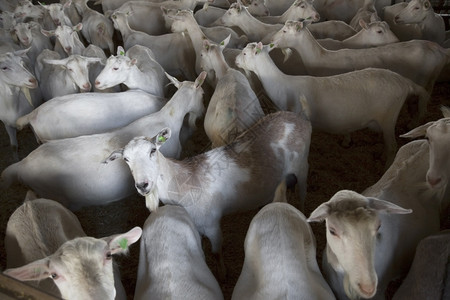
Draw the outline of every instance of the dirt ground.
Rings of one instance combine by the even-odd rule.
[[[341,145],[342,137],[313,131],[309,160],[310,166],[308,181],[308,190],[305,211],[306,217],[320,204],[330,199],[333,194],[342,189],[350,189],[360,192],[377,181],[383,173],[384,159],[381,154],[383,150],[382,138],[380,134],[365,130],[352,134],[352,144],[346,148]],[[86,233],[91,236],[100,237],[129,230],[135,226],[142,226],[149,214],[144,204],[144,198],[137,194],[106,206],[93,206],[75,212],[79,219]],[[222,226],[224,234],[224,243],[223,248],[228,275],[226,281],[221,283],[225,299],[230,299],[233,288],[240,273],[244,257],[243,244],[248,226],[256,211],[227,216],[223,218]],[[4,238],[7,221],[12,212],[22,203],[27,189],[19,185],[15,185],[5,190],[0,190],[0,271],[6,267],[6,261],[4,249]],[[129,255],[125,257],[119,257],[115,260],[120,266],[122,274],[122,280],[127,292],[129,300],[133,298],[138,263],[139,245],[135,244],[131,248]],[[441,117],[439,109],[440,105],[450,105],[450,83],[441,83],[436,85],[431,101],[428,106],[428,112],[425,121],[435,120]],[[0,132],[0,171],[13,162],[6,131],[1,125]],[[18,134],[20,148],[19,155],[22,159],[37,146],[33,135],[30,129],[26,129]],[[207,138],[201,125],[191,143],[191,147],[188,155],[192,155],[204,149],[204,142]],[[316,237],[318,248],[317,252],[319,261],[325,244],[324,231],[324,224],[311,224]],[[411,120],[408,111],[405,107],[401,113],[396,130],[397,136],[408,131],[407,124]],[[208,264],[213,269],[215,268],[208,241],[204,239],[203,243]],[[299,203],[294,194],[289,194],[289,202],[297,207]],[[396,281],[388,293],[388,300],[392,295],[400,281]],[[450,222],[448,217],[443,223],[443,228],[450,228]],[[398,138],[399,147],[407,142],[407,140]]]

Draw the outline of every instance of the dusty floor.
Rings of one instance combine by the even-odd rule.
[[[305,215],[307,216],[321,203],[328,200],[336,191],[343,189],[350,189],[360,192],[377,181],[383,172],[384,160],[381,155],[383,151],[382,135],[365,130],[352,134],[352,145],[346,149],[340,145],[342,137],[315,132],[313,133],[309,159],[310,167],[308,182],[308,190]],[[135,226],[142,226],[149,213],[144,204],[144,199],[137,194],[107,206],[90,207],[81,210],[76,213],[86,233],[91,236],[100,237],[120,232],[124,232]],[[228,216],[223,219],[225,263],[228,273],[227,281],[220,283],[226,300],[229,299],[236,281],[240,273],[243,260],[243,244],[248,225],[256,211]],[[27,189],[17,184],[8,189],[0,191],[0,270],[5,269],[4,241],[5,227],[10,214],[22,203]],[[139,246],[135,244],[127,257],[122,257],[115,260],[120,264],[123,282],[130,300],[133,296],[137,270]],[[431,102],[428,107],[429,112],[424,122],[437,119],[441,117],[439,109],[440,105],[450,105],[450,83],[436,85]],[[13,162],[9,146],[9,140],[2,125],[0,131],[0,171]],[[29,129],[19,132],[18,136],[20,147],[20,158],[24,157],[37,146],[34,137]],[[319,260],[324,246],[324,224],[311,224],[317,239]],[[398,135],[407,131],[407,124],[410,120],[410,116],[404,107],[399,120],[396,133]],[[197,152],[204,148],[205,135],[201,127],[194,137],[194,142],[200,144],[191,153]],[[204,246],[208,264],[212,267],[214,263],[209,248],[209,243],[204,239]],[[290,203],[298,207],[298,201],[293,194],[289,196]],[[442,228],[450,228],[448,217]],[[398,138],[398,145],[402,145],[408,141]],[[394,284],[388,298],[396,288]]]

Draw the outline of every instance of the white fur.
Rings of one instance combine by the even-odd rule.
[[[336,50],[346,48],[353,48],[353,49],[374,47],[388,44],[400,41],[390,29],[388,24],[383,21],[374,21],[367,23],[363,20],[360,21],[361,28],[356,34],[342,41],[331,39],[319,39],[317,40],[321,46],[329,50]]]
[[[302,299],[306,300],[313,299],[336,299],[321,273],[316,260],[316,244],[313,232],[304,215],[288,203],[270,203],[260,210],[251,222],[245,240],[244,248],[245,252],[245,258],[242,270],[233,291],[232,299]],[[283,195],[278,194],[283,187],[278,187],[274,202],[281,200],[277,198],[286,198],[284,185]]]
[[[45,49],[52,49],[53,46],[49,38],[41,33],[41,27],[39,23],[32,21],[25,23],[16,23],[13,28],[13,35],[16,36],[22,48],[26,49],[30,48],[27,53],[27,54],[30,59],[31,65],[34,67],[37,56]]]
[[[120,128],[127,125],[140,118],[160,110],[166,102],[166,99],[148,94],[148,93],[138,90],[132,90],[119,93],[89,93],[63,96],[54,98],[46,102],[35,109],[30,113],[18,119],[16,123],[19,130],[29,123],[32,127],[37,140],[42,143],[51,140],[75,137],[83,135],[101,133]]]
[[[205,74],[201,74],[196,82],[186,82],[179,83],[175,78],[171,79],[179,89],[168,103],[159,111],[139,119],[124,127],[105,133],[51,141],[41,145],[21,161],[6,168],[2,174],[2,182],[5,187],[18,181],[27,186],[41,196],[59,201],[74,210],[84,206],[106,204],[123,198],[133,193],[133,180],[130,173],[125,164],[121,162],[114,164],[102,164],[103,159],[115,149],[122,147],[135,136],[156,134],[161,127],[169,127],[173,130],[175,137],[161,150],[169,157],[179,157],[181,150],[181,145],[178,137],[184,118],[187,114],[193,115],[192,120],[201,115],[204,109],[202,101],[202,90],[200,86],[204,79]],[[43,164],[47,168],[42,168]]]
[[[53,200],[43,199],[26,200],[10,217],[7,225],[5,242],[7,261],[7,269],[3,273],[23,281],[37,281],[37,286],[54,295],[69,299],[126,299],[125,291],[120,280],[120,275],[117,268],[113,264],[111,254],[122,254],[127,252],[129,246],[138,240],[142,232],[138,226],[126,233],[98,239],[86,236],[76,216],[66,208]],[[127,241],[123,249],[119,243],[124,237]]]
[[[165,75],[164,70],[159,63],[155,60],[153,52],[145,46],[135,45],[125,53],[124,49],[119,45],[116,56],[110,56],[106,62],[105,66],[95,80],[95,87],[101,90],[107,88],[113,87],[122,83],[126,85],[130,89],[139,89],[156,96],[164,97],[165,93],[165,88],[169,81]]]
[[[203,49],[201,52],[201,63],[202,69],[208,71],[213,70],[218,81],[211,98],[205,115],[204,124],[205,131],[212,143],[212,147],[222,146],[231,143],[236,137],[256,123],[264,114],[257,97],[255,93],[252,89],[246,77],[240,72],[230,67],[226,62],[222,52],[228,41],[223,41],[220,46],[205,41]]]
[[[208,300],[223,299],[222,292],[218,283],[206,263],[202,247],[200,235],[186,210],[179,206],[167,205],[150,214],[143,227],[143,233],[140,244],[140,254],[136,286],[134,299],[201,299]]]
[[[190,80],[195,80],[195,74],[194,68],[195,64],[195,52],[189,37],[181,33],[171,33],[160,35],[150,35],[144,32],[133,30],[128,23],[127,13],[120,11],[115,11],[111,16],[115,28],[120,31],[123,38],[124,49],[127,50],[136,45],[140,45],[148,47],[155,54],[155,59],[164,69],[167,72],[173,76],[182,74],[183,75]]]
[[[383,133],[388,166],[392,160],[396,151],[395,126],[398,115],[406,99],[410,96],[417,95],[420,103],[426,102],[428,95],[424,89],[411,81],[390,70],[370,68],[338,75],[325,77],[303,76],[292,76],[283,74],[269,57],[270,46],[263,47],[262,44],[250,43],[236,59],[237,66],[256,73],[269,97],[279,109],[297,112],[304,111],[309,118],[314,128],[332,133],[346,134],[364,128],[370,128],[384,132]]]
[[[277,24],[275,23],[283,24],[289,20],[312,19],[313,23],[319,21],[320,17],[313,4],[313,0],[295,0],[292,4],[284,13],[280,15],[275,15],[258,17],[256,18],[265,23],[272,24]]]
[[[129,142],[127,146],[112,153],[107,161],[122,157],[128,164],[132,172],[138,192],[144,196],[152,195],[155,206],[147,202],[147,208],[156,209],[158,205],[158,199],[166,204],[181,205],[187,210],[200,233],[204,235],[211,241],[213,253],[219,254],[221,260],[222,234],[220,228],[220,221],[223,215],[256,208],[273,200],[273,194],[278,183],[289,174],[295,174],[298,180],[301,203],[305,199],[308,164],[307,159],[309,151],[311,128],[309,123],[299,115],[289,112],[279,112],[265,117],[241,135],[230,145],[217,148],[187,160],[178,161],[167,158],[157,150],[170,138],[170,129],[165,128],[153,138],[138,137]],[[224,271],[223,260],[220,261],[221,271]],[[280,156],[280,149],[285,152]],[[292,126],[294,130],[286,130]]]

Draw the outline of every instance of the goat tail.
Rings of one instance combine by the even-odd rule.
[[[17,171],[19,163],[14,163],[6,168],[1,174],[0,179],[0,189],[6,189],[10,187],[13,183],[17,183],[18,181]]]
[[[274,197],[273,202],[281,202],[288,203],[286,193],[288,189],[295,189],[295,185],[297,184],[297,178],[295,174],[291,173],[290,173],[280,182],[276,189]]]
[[[16,120],[16,126],[17,130],[21,130],[27,125],[29,125],[30,121],[30,116],[32,112],[30,113],[20,117]]]

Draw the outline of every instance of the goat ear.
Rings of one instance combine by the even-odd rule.
[[[207,75],[207,72],[206,71],[202,71],[196,79],[194,85],[196,89],[200,88],[204,82]]]
[[[367,30],[368,28],[368,24],[362,19],[360,19],[359,22],[359,24],[362,28]]]
[[[327,204],[328,203],[323,203],[313,211],[310,216],[307,220],[309,222],[320,222],[324,220],[329,214],[329,208]]]
[[[41,33],[46,36],[49,37],[50,37],[54,36],[55,32],[54,30],[49,31],[41,28]]]
[[[120,149],[113,151],[102,163],[106,164],[110,162],[115,160],[116,159],[121,158],[123,155],[123,148],[120,148]]]
[[[400,137],[405,138],[413,138],[420,137],[425,135],[428,128],[436,122],[432,121],[420,126],[415,128],[408,132],[402,135],[400,135]]]
[[[73,30],[75,31],[79,31],[82,30],[83,26],[83,24],[81,23],[76,24],[78,25],[73,26]]]
[[[381,213],[392,214],[407,214],[412,213],[412,209],[406,209],[399,206],[388,201],[382,200],[372,197],[368,197],[368,203],[369,207],[376,210]]]
[[[220,45],[219,43],[221,51],[223,51],[223,50],[228,44],[230,40],[231,36],[231,34],[229,34],[221,43],[220,41]]]
[[[129,246],[134,243],[138,241],[142,234],[142,229],[139,227],[134,227],[134,228],[127,232],[122,234],[113,235],[108,237],[103,238],[108,244],[111,254],[118,254],[127,253],[128,249]]]
[[[164,128],[155,136],[155,143],[157,148],[161,147],[171,136],[171,129],[168,127]]]
[[[23,281],[29,281],[42,280],[50,277],[50,272],[47,265],[48,258],[44,258],[30,263],[21,267],[16,268],[6,269],[3,273],[18,280]]]
[[[170,75],[166,72],[165,73],[166,77],[177,87],[177,90],[181,85],[181,83],[174,77]]]
[[[441,106],[441,111],[445,119],[446,118],[450,118],[450,107],[445,106]]]

